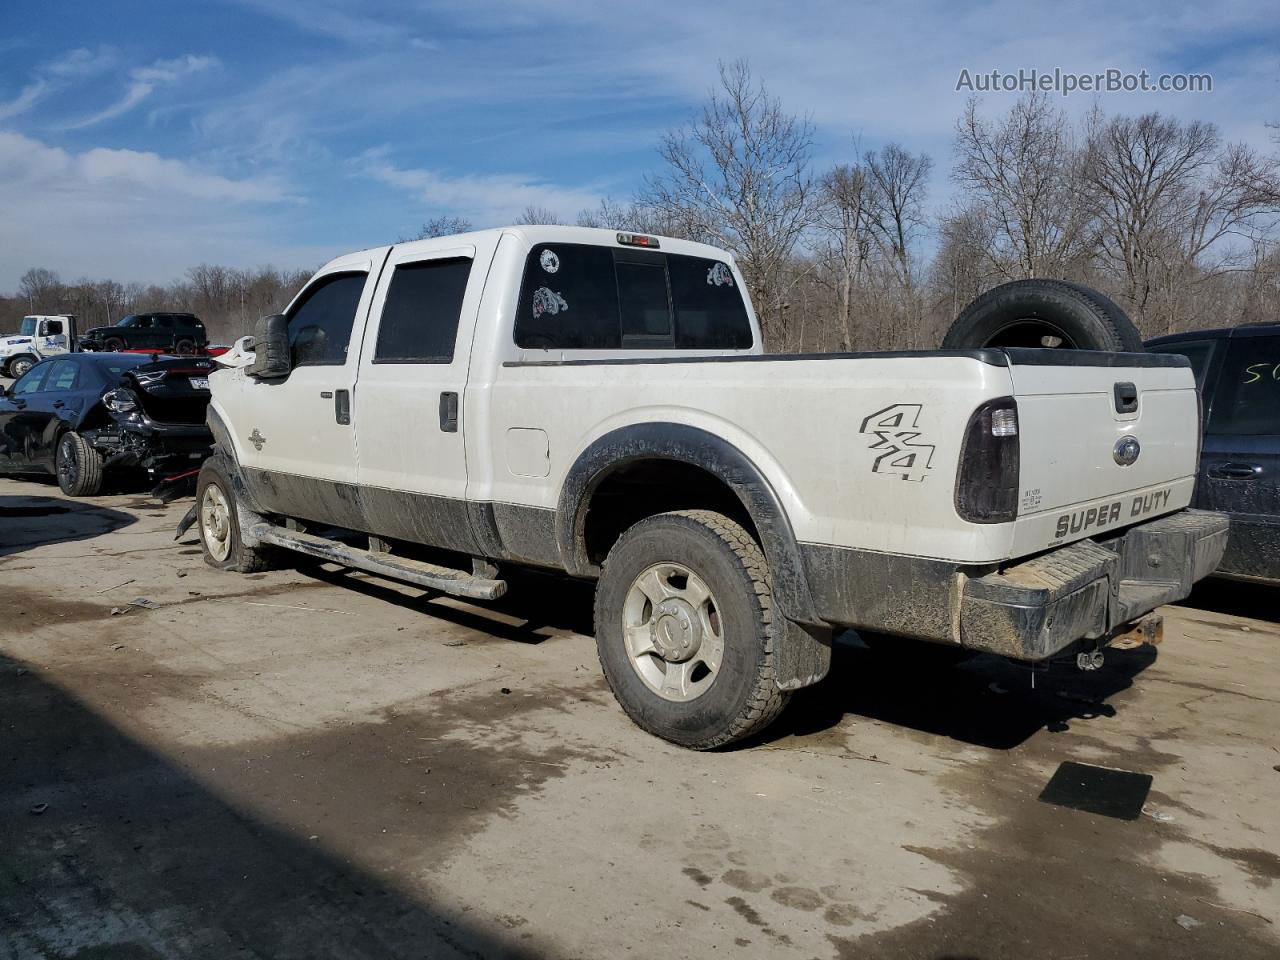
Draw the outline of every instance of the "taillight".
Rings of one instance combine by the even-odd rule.
[[[957,511],[962,518],[972,523],[1000,523],[1014,521],[1017,516],[1019,485],[1019,447],[1017,406],[1014,397],[1004,397],[986,402],[970,418],[963,443],[956,485],[955,502]]]

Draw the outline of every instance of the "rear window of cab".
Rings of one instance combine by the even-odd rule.
[[[747,349],[753,345],[750,323],[738,283],[728,264],[716,260],[649,250],[618,249],[594,244],[535,244],[527,258],[514,328],[515,343],[522,348],[605,350],[628,349]]]

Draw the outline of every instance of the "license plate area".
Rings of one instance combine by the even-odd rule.
[[[189,379],[189,384],[194,389],[207,391],[209,388],[209,382],[207,377],[194,377]]]

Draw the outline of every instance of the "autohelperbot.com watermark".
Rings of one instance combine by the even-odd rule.
[[[1054,69],[1020,68],[1015,71],[980,71],[962,68],[954,88],[958,92],[985,93],[1013,92],[1018,93],[1056,93],[1064,97],[1077,93],[1151,92],[1208,93],[1214,88],[1212,75],[1205,73],[1153,73],[1147,70],[1129,71],[1113,68],[1091,73],[1081,73]]]

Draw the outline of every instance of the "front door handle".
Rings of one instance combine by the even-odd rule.
[[[52,406],[55,408],[61,408],[65,406],[64,402],[60,400],[56,400],[58,401],[53,401]]]
[[[1216,465],[1209,470],[1210,477],[1217,479],[1240,480],[1250,480],[1258,478],[1262,473],[1262,465],[1233,462],[1229,462]]]
[[[343,389],[334,390],[335,418],[336,422],[341,425],[349,425],[351,422],[350,399],[350,394],[349,390]]]

